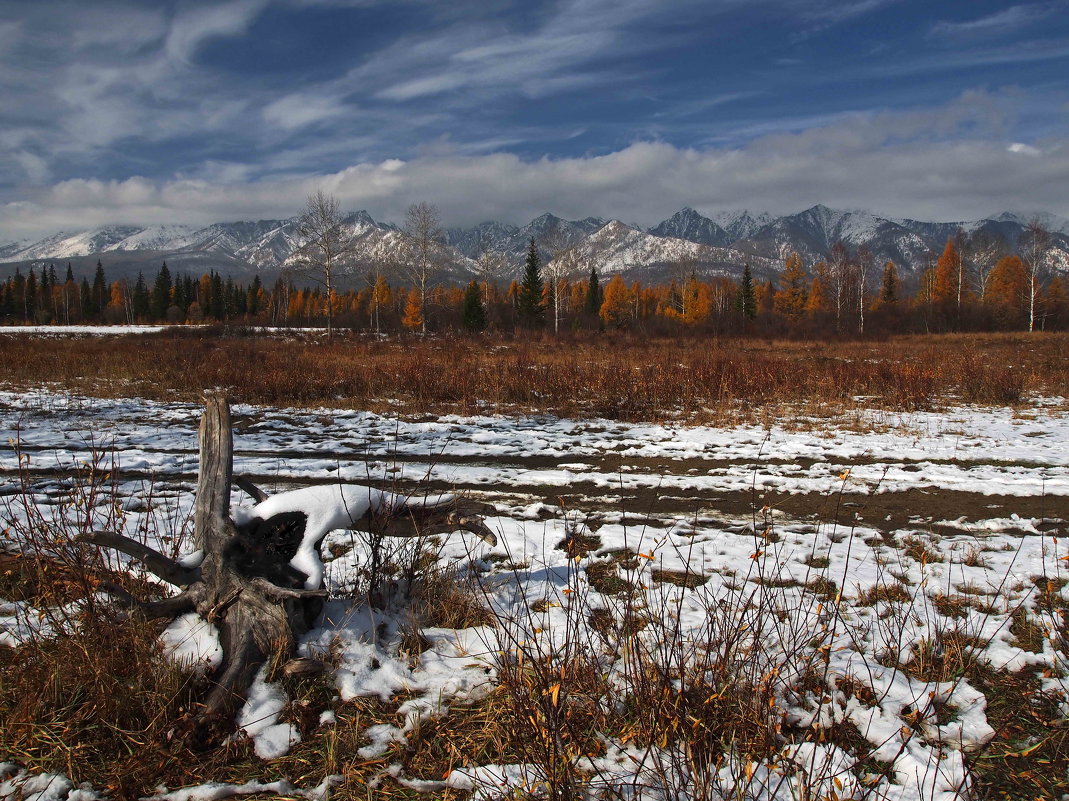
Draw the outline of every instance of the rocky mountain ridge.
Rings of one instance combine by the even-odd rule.
[[[570,259],[586,273],[593,265],[602,274],[685,269],[704,275],[735,275],[748,263],[757,275],[774,275],[789,252],[798,251],[808,267],[823,257],[840,240],[852,251],[868,250],[877,264],[893,260],[906,275],[918,273],[937,259],[948,238],[961,234],[1002,241],[1012,249],[1024,234],[1032,217],[1006,212],[976,221],[936,222],[883,218],[864,211],[845,211],[817,205],[796,214],[777,217],[745,211],[726,211],[707,217],[688,206],[648,230],[616,220],[593,217],[569,221],[546,212],[522,227],[495,221],[442,231],[443,263],[458,280],[473,273],[476,259],[488,250],[502,254],[515,274],[519,271],[529,240],[534,237],[547,261],[570,248]],[[139,226],[113,225],[87,231],[61,232],[35,242],[13,242],[0,246],[0,261],[9,265],[72,260],[81,268],[89,257],[110,257],[121,270],[154,270],[162,260],[179,270],[217,269],[228,273],[274,275],[285,268],[300,244],[295,218],[219,223],[200,228],[182,225]],[[346,223],[357,236],[356,263],[368,269],[387,268],[405,260],[404,237],[397,225],[376,221],[364,210],[347,215]],[[1061,270],[1069,267],[1069,221],[1048,214],[1037,217],[1049,232],[1053,265]]]

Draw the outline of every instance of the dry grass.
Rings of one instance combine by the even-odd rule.
[[[190,710],[197,684],[192,675],[165,661],[157,651],[156,638],[160,628],[138,620],[112,618],[97,620],[101,625],[53,638],[37,638],[15,650],[0,647],[0,727],[0,753],[16,762],[66,774],[77,781],[88,781],[117,798],[136,797],[182,763],[196,758],[176,735]]]
[[[439,339],[382,341],[356,337],[328,342],[174,327],[156,335],[58,340],[18,336],[5,337],[0,368],[8,383],[22,385],[56,382],[71,390],[104,395],[196,400],[206,387],[225,387],[235,401],[289,405],[334,405],[415,413],[535,409],[568,415],[647,420],[680,415],[713,422],[764,413],[803,415],[856,409],[862,397],[864,406],[903,410],[922,409],[953,401],[1012,405],[1032,393],[1069,396],[1068,334],[943,335],[903,337],[880,342],[796,342],[792,341],[647,339],[614,335],[564,341]]]

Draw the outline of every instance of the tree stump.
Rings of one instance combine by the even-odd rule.
[[[186,567],[144,545],[114,532],[95,532],[82,539],[133,556],[159,578],[182,589],[178,595],[155,601],[139,601],[111,586],[120,599],[152,617],[167,618],[194,611],[217,627],[224,656],[221,665],[211,677],[211,685],[191,727],[196,740],[206,745],[218,731],[231,729],[234,715],[261,666],[273,654],[292,657],[297,640],[315,625],[328,592],[320,586],[307,587],[308,575],[289,564],[306,536],[307,512],[299,510],[280,511],[267,519],[256,517],[238,527],[230,516],[231,485],[239,487],[262,503],[269,498],[248,480],[232,476],[233,447],[229,404],[222,394],[209,395],[199,431],[200,462],[194,517],[195,546],[203,556],[198,567]],[[367,530],[386,535],[417,536],[465,529],[492,543],[497,541],[476,512],[488,507],[449,500],[428,505],[408,502],[404,497],[365,488],[386,501],[371,505],[362,517],[340,527]]]

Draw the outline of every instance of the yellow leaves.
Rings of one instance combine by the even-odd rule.
[[[557,682],[545,690],[541,694],[550,696],[551,703],[556,707],[559,703],[559,698],[561,686],[561,682]]]

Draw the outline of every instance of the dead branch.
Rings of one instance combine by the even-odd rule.
[[[162,580],[179,587],[185,587],[200,579],[199,569],[185,567],[143,544],[114,532],[106,531],[95,531],[90,533],[78,535],[77,540],[120,552],[141,562],[149,571]]]

